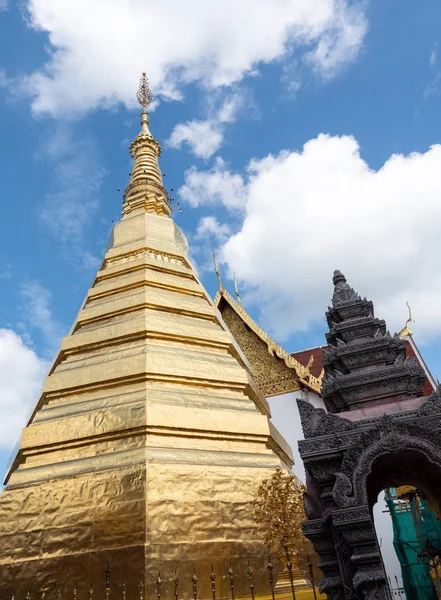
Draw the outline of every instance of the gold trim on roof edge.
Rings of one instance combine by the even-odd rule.
[[[318,378],[311,374],[308,367],[303,365],[285,350],[267,334],[260,327],[244,309],[242,305],[233,298],[226,289],[222,287],[217,293],[214,299],[214,304],[218,309],[222,296],[226,300],[239,316],[261,340],[266,343],[270,354],[283,360],[288,368],[294,369],[301,382],[313,391],[320,394],[322,382],[324,374],[323,368]]]
[[[406,304],[408,308],[409,316],[402,330],[398,333],[398,338],[403,339],[406,337],[410,337],[413,335],[413,331],[410,327],[410,323],[414,322],[412,316],[411,308],[408,302],[406,300]]]

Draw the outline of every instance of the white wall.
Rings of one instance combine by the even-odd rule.
[[[296,399],[302,397],[302,392],[293,392],[267,399],[270,405],[273,423],[289,444],[293,452],[294,460],[293,472],[303,483],[305,480],[305,471],[298,450],[298,440],[304,439]],[[374,507],[374,521],[378,539],[381,544],[381,551],[387,574],[390,576],[395,588],[395,574],[401,586],[402,582],[400,565],[393,546],[393,536],[392,521],[389,514],[383,512],[386,508],[383,491]],[[323,401],[319,396],[309,392],[307,398],[316,408],[325,408]]]
[[[393,545],[393,528],[392,519],[389,512],[382,512],[388,510],[383,491],[379,495],[378,500],[373,509],[375,527],[386,571],[392,581],[392,585],[395,589],[396,585],[395,576],[397,576],[399,585],[402,586],[402,580],[401,567]],[[405,597],[402,592],[402,597]]]
[[[298,449],[298,440],[304,439],[296,399],[302,397],[302,392],[293,392],[273,397],[267,399],[270,405],[272,416],[272,422],[291,447],[294,457],[293,473],[303,482],[305,481],[305,473]],[[306,399],[317,408],[324,408],[324,404],[322,399],[314,393],[309,392]]]

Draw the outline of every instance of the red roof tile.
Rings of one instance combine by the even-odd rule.
[[[323,357],[323,350],[327,349],[327,345],[292,353],[291,355],[302,364],[306,366],[308,363],[312,354],[314,361],[310,369],[311,374],[317,377],[320,375],[322,369]],[[414,359],[426,370],[427,368],[422,362],[419,356],[416,354],[409,341],[406,339],[404,340],[406,347],[406,355]],[[434,390],[432,384],[427,376],[426,377],[424,387],[424,396],[430,395]]]
[[[328,348],[326,345],[297,352],[291,354],[297,360],[303,365],[307,365],[312,355],[314,359],[313,363],[310,369],[311,374],[318,378],[322,370],[323,356],[323,350]]]

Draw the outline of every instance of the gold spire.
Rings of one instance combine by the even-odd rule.
[[[406,337],[410,337],[413,333],[409,325],[412,321],[413,322],[411,310],[409,303],[406,300],[406,304],[408,308],[409,313],[409,317],[406,321],[405,327],[398,333],[398,337],[402,339]]]
[[[220,274],[216,258],[215,250],[213,248],[213,261],[216,275],[217,275],[219,286],[219,291],[222,291],[224,288],[222,283]]]
[[[141,116],[141,131],[130,146],[130,152],[135,161],[130,176],[130,182],[124,193],[123,215],[129,214],[135,211],[144,211],[155,214],[169,216],[172,210],[169,202],[168,195],[163,186],[162,176],[158,161],[161,151],[160,145],[151,134],[149,127],[149,119],[146,108],[151,104],[153,97],[145,72],[143,72],[137,93],[137,100],[143,110]]]
[[[234,282],[235,293],[238,300],[241,304],[241,300],[237,284],[236,276],[234,272],[233,274],[233,278]]]

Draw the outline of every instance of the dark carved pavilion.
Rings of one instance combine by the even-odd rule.
[[[320,557],[320,566],[324,574],[320,590],[327,594],[329,600],[358,599],[380,600],[391,598],[372,517],[372,510],[379,493],[385,488],[413,484],[425,494],[437,515],[441,514],[441,395],[439,387],[430,397],[423,397],[425,373],[419,364],[406,356],[404,342],[387,331],[385,322],[375,317],[372,302],[360,297],[347,283],[343,275],[337,270],[333,279],[335,287],[331,306],[326,314],[329,330],[327,337],[329,350],[324,352],[325,375],[322,392],[327,411],[315,408],[307,402],[298,400],[305,440],[299,442],[299,450],[305,466],[307,489],[305,496],[305,507],[308,520],[303,526],[305,535],[311,540]]]

